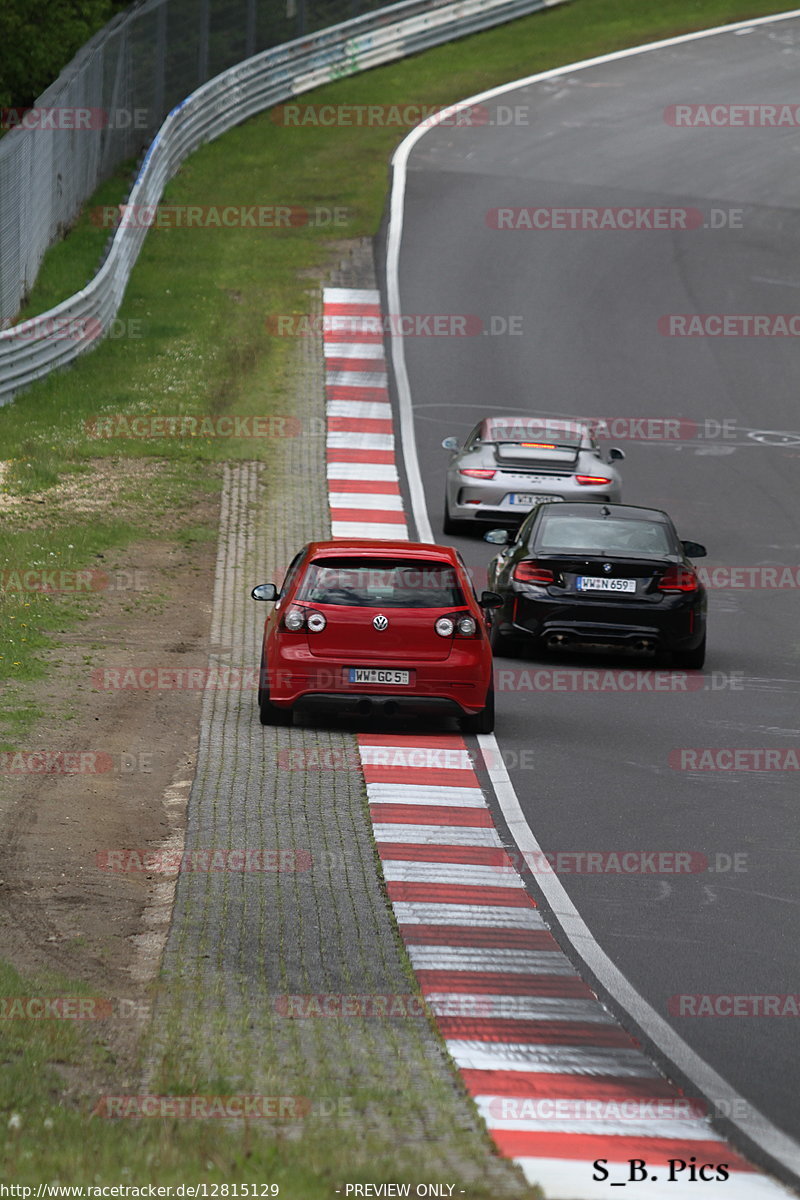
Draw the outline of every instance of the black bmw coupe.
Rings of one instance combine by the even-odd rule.
[[[671,654],[674,665],[686,669],[701,669],[705,660],[707,595],[690,559],[707,555],[704,545],[679,539],[670,517],[660,510],[607,503],[542,504],[533,509],[514,536],[503,529],[489,530],[484,540],[503,547],[488,566],[488,587],[503,596],[504,604],[493,616],[492,645],[495,653],[512,655],[524,646],[553,649],[575,643],[625,647]]]

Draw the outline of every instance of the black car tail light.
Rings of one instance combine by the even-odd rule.
[[[699,580],[694,570],[690,568],[671,566],[657,582],[657,590],[664,592],[678,592],[685,593],[697,591],[699,587]]]
[[[554,571],[543,567],[533,560],[523,560],[514,568],[513,577],[517,582],[543,585],[554,584]]]

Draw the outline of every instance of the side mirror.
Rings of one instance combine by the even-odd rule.
[[[457,451],[460,447],[459,439],[453,436],[449,436],[442,440],[441,446],[448,451]]]
[[[480,607],[484,609],[496,609],[502,607],[504,603],[503,597],[499,594],[493,591],[482,591],[479,603]]]
[[[608,454],[608,462],[621,461],[625,459],[625,454],[623,450],[617,447],[610,447]]]
[[[495,545],[506,545],[509,541],[509,532],[505,529],[494,529],[484,533],[483,540],[486,542]]]
[[[258,585],[252,589],[251,596],[254,599],[260,601],[277,601],[279,593],[277,587],[271,583]]]
[[[685,540],[681,543],[687,557],[692,558],[707,557],[707,550],[705,546],[697,542]]]

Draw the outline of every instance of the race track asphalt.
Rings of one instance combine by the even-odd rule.
[[[678,127],[665,114],[670,105],[790,103],[800,67],[800,21],[790,20],[647,52],[516,89],[484,104],[490,123],[430,129],[410,154],[399,270],[400,309],[405,313],[478,314],[487,330],[513,317],[522,332],[404,339],[421,472],[434,536],[457,545],[479,576],[494,551],[477,537],[444,538],[440,530],[447,434],[463,435],[490,412],[695,421],[696,433],[680,441],[634,437],[611,439],[625,449],[624,500],[669,510],[682,536],[708,545],[707,568],[789,566],[800,579],[798,344],[792,337],[670,337],[660,332],[659,319],[672,314],[789,314],[800,311],[800,128]],[[669,1012],[669,997],[686,994],[797,995],[800,928],[797,773],[787,769],[687,771],[671,765],[670,755],[684,747],[800,749],[797,588],[768,586],[769,575],[755,574],[756,587],[717,587],[710,591],[709,652],[702,691],[551,691],[541,668],[628,670],[631,660],[584,655],[544,660],[497,659],[507,688],[498,694],[497,738],[530,826],[546,851],[689,851],[732,869],[684,874],[562,874],[562,882],[600,945],[651,1005],[749,1101],[789,1135],[800,1137],[800,1074],[795,1017],[676,1017]],[[700,210],[702,226],[688,229],[495,229],[486,214],[497,208],[603,209],[622,207]]]

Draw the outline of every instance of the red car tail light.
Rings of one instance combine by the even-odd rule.
[[[284,625],[290,632],[301,632],[304,628],[311,633],[321,633],[326,627],[327,621],[323,613],[315,610],[305,609],[298,606],[293,606],[286,613],[284,619]]]
[[[556,449],[556,445],[551,443],[529,442],[523,442],[519,444],[521,448],[532,448],[553,450]]]
[[[473,617],[468,615],[465,615],[458,618],[456,622],[456,631],[458,636],[467,637],[475,637],[479,629],[477,623]]]
[[[699,589],[699,580],[694,570],[687,568],[672,566],[665,573],[657,583],[657,590],[665,592],[692,592]]]
[[[284,617],[284,624],[287,629],[292,632],[299,632],[305,627],[305,611],[297,607],[292,607],[286,613]]]
[[[477,621],[469,614],[465,613],[460,614],[456,613],[440,617],[436,620],[434,628],[441,637],[473,638],[479,636],[479,629]]]
[[[496,473],[494,469],[474,468],[469,468],[467,469],[460,469],[459,473],[464,476],[481,479],[493,479]]]
[[[583,475],[576,475],[575,478],[576,482],[581,485],[606,485],[611,483],[611,479],[603,476]]]
[[[519,582],[546,585],[555,583],[553,571],[542,567],[536,562],[531,559],[518,563],[513,572],[513,578]]]

